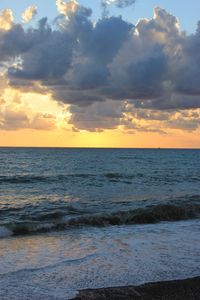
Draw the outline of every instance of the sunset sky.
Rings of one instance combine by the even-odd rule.
[[[51,0],[0,0],[0,146],[102,147],[167,147],[200,148],[200,1],[162,0],[87,0],[73,1]]]

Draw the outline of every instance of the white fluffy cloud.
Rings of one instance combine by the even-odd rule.
[[[34,17],[35,15],[36,17],[37,11],[37,7],[34,5],[30,6],[22,13],[22,18],[25,23],[27,23],[31,21]]]
[[[13,25],[14,20],[13,13],[11,9],[5,9],[0,11],[0,30],[9,30]]]
[[[76,0],[72,0],[67,2],[60,0],[56,0],[56,5],[59,12],[60,13],[66,16],[67,16],[75,12],[76,12],[76,11],[78,7],[78,2]]]

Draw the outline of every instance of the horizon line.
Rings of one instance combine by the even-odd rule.
[[[23,148],[28,149],[32,148],[39,149],[76,149],[140,149],[144,150],[142,149],[152,150],[150,149],[156,150],[160,150],[164,149],[169,150],[200,150],[200,147],[192,147],[194,148],[186,147],[148,147],[106,147],[100,146],[100,147],[80,146],[59,146],[0,146],[0,150],[2,148]]]

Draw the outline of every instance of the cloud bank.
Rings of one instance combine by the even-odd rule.
[[[188,130],[196,130],[199,125],[200,89],[200,22],[197,26],[196,33],[189,35],[180,31],[178,19],[160,7],[155,8],[152,19],[140,19],[137,24],[130,23],[120,17],[104,17],[95,23],[91,19],[92,10],[81,6],[75,1],[64,2],[60,0],[55,1],[60,14],[55,20],[53,25],[50,25],[46,17],[40,20],[37,27],[31,27],[24,29],[22,25],[13,23],[12,13],[8,10],[1,12],[0,17],[0,63],[5,66],[5,72],[12,87],[22,90],[34,90],[36,83],[40,84],[44,90],[49,92],[56,101],[70,105],[71,122],[75,128],[96,131],[120,127],[134,130],[155,131],[164,131],[164,127]],[[105,6],[113,4],[120,7],[134,4],[135,1],[114,1],[108,0],[103,2]]]

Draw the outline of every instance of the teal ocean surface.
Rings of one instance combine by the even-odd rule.
[[[64,299],[73,297],[78,289],[85,288],[144,283],[148,281],[165,280],[200,275],[200,244],[199,240],[200,228],[200,150],[144,149],[71,149],[49,148],[0,148],[0,299]]]

